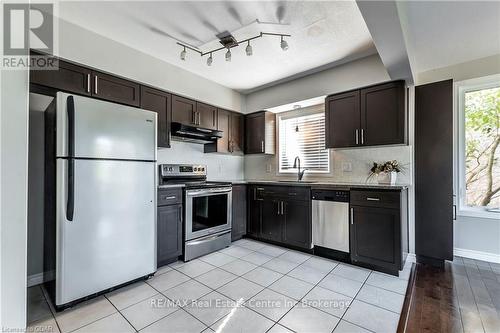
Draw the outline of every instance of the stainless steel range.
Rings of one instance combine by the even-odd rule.
[[[185,242],[184,247],[184,261],[188,261],[200,256],[219,250],[230,245],[231,241],[231,230],[232,218],[231,214],[232,200],[232,188],[231,183],[206,181],[207,167],[203,165],[184,165],[164,164],[160,166],[160,186],[166,186],[176,184],[180,184],[184,185],[184,238]]]

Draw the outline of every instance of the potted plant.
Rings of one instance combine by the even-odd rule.
[[[369,178],[376,176],[378,184],[386,184],[395,185],[397,178],[397,174],[402,171],[402,168],[396,160],[391,160],[393,161],[388,161],[384,163],[380,163],[374,162],[372,167],[370,170],[370,174]]]

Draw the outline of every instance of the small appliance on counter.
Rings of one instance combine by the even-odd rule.
[[[311,195],[312,199],[312,240],[311,249],[315,249],[313,253],[345,261],[349,261],[350,256],[349,237],[349,191],[345,190],[330,190],[318,189],[312,191]]]
[[[232,206],[232,183],[207,181],[207,169],[205,165],[163,164],[159,166],[160,172],[159,188],[174,185],[182,185],[184,189],[184,261],[188,261],[200,256],[219,250],[231,244]]]

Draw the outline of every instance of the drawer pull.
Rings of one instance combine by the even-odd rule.
[[[380,198],[368,197],[365,199],[368,201],[380,201]]]
[[[171,200],[176,198],[176,196],[168,196],[163,198],[166,200]]]

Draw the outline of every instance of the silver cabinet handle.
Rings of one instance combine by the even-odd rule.
[[[264,152],[264,142],[262,139],[261,144],[261,152]]]
[[[355,140],[357,146],[359,143],[359,131],[357,128],[355,131]]]
[[[87,93],[90,93],[91,91],[91,77],[90,73],[88,74],[87,75]]]
[[[380,201],[380,198],[368,197],[365,199],[368,201]]]
[[[192,124],[196,124],[196,112],[194,111],[192,111]]]
[[[176,198],[176,196],[168,196],[164,198],[167,200],[171,200]]]
[[[352,226],[354,224],[353,215],[353,208],[351,208],[351,214],[350,218],[351,224]]]
[[[361,129],[361,143],[363,146],[364,142],[364,129]]]
[[[201,123],[201,113],[199,112],[197,112],[198,116],[198,125],[202,124]]]
[[[97,96],[98,92],[98,76],[96,76],[98,75],[94,76],[94,92]]]
[[[280,203],[282,203],[278,201],[277,204],[277,215],[281,215]]]
[[[281,201],[281,215],[284,215],[284,201]]]

